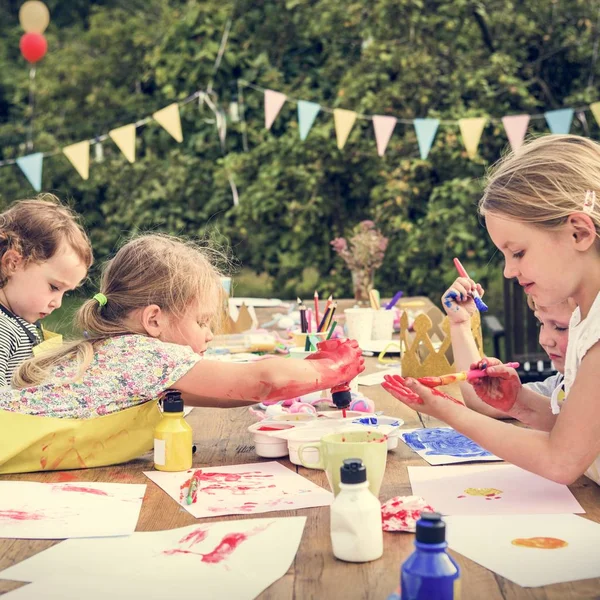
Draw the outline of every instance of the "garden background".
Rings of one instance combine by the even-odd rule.
[[[195,101],[180,107],[184,141],[179,144],[155,122],[137,129],[136,161],[131,165],[111,140],[103,141],[101,162],[93,145],[89,179],[84,181],[63,154],[44,160],[42,190],[54,192],[82,214],[100,264],[131,231],[150,230],[207,237],[229,246],[239,265],[235,276],[237,294],[281,297],[311,296],[316,287],[322,295],[352,296],[350,273],[328,243],[365,218],[373,220],[391,242],[375,282],[383,298],[402,288],[406,294],[426,294],[436,301],[455,276],[451,257],[460,256],[471,275],[488,287],[488,300],[495,312],[501,311],[501,257],[495,253],[475,212],[486,170],[508,147],[501,117],[509,114],[539,114],[564,107],[584,108],[599,100],[600,1],[592,0],[469,1],[465,0],[205,0],[201,2],[169,0],[45,0],[51,14],[47,56],[38,64],[30,103],[30,69],[19,53],[19,0],[4,0],[0,5],[0,160],[6,161],[31,152],[49,152],[136,121],[199,90],[213,89],[212,100],[228,118],[224,153],[221,147],[212,109]],[[400,119],[435,117],[442,121],[427,159],[421,160],[413,125],[398,123],[383,157],[378,156],[371,120],[357,120],[343,149],[338,149],[332,115],[321,110],[305,141],[300,141],[295,103],[286,102],[270,130],[265,129],[262,91],[239,85],[239,79],[332,109],[345,108],[366,115],[392,115]],[[0,167],[0,210],[13,200],[34,195],[29,182],[14,164]],[[482,134],[477,158],[469,159],[458,131],[458,118],[491,116]],[[598,126],[589,110],[576,110],[570,132],[600,138]],[[532,119],[528,135],[549,133],[545,119]],[[214,67],[224,31],[229,29],[227,44],[218,69]],[[239,206],[234,205],[228,176],[234,180],[239,193]]]

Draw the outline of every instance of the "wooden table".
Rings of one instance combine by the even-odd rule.
[[[329,507],[322,507],[293,511],[283,511],[266,515],[221,517],[223,520],[302,515],[307,517],[306,528],[296,558],[287,574],[259,596],[263,600],[355,599],[384,600],[398,585],[401,564],[413,550],[414,534],[384,532],[384,556],[379,560],[364,564],[343,563],[333,557],[329,536]],[[195,408],[187,419],[194,429],[194,439],[198,449],[194,458],[195,467],[228,465],[264,461],[254,453],[252,438],[246,428],[255,420],[246,408],[231,409]],[[81,481],[145,483],[147,487],[137,531],[165,530],[195,524],[200,521],[178,507],[163,491],[141,473],[152,468],[152,455],[148,455],[125,465],[68,472]],[[522,588],[453,552],[461,568],[463,600],[531,599],[591,599],[600,597],[600,578],[537,588]],[[394,496],[411,494],[406,466],[428,465],[401,442],[397,448],[389,453],[386,472],[380,495],[382,502]],[[57,543],[46,541],[2,539],[0,543],[0,569],[4,569]],[[361,387],[364,393],[375,400],[377,409],[403,419],[407,427],[419,426],[415,413],[391,397],[379,386]],[[585,517],[600,523],[600,487],[583,477],[569,487],[587,512]],[[51,472],[19,475],[0,476],[0,480],[19,480],[49,482],[61,481],[65,472]],[[297,467],[286,459],[279,459],[280,463],[323,487],[329,488],[324,472]],[[23,584],[15,582],[0,581],[0,595]],[[368,360],[367,372],[376,371],[377,365],[375,358]]]

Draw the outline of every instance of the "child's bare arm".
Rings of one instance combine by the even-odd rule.
[[[336,339],[319,344],[319,350],[308,359],[304,360],[277,357],[246,364],[235,364],[206,360],[200,361],[185,375],[171,386],[183,392],[185,400],[189,405],[226,407],[243,406],[267,400],[275,401],[293,397],[323,389],[327,389],[351,380],[364,370],[364,360],[356,342],[351,340],[340,342]]]

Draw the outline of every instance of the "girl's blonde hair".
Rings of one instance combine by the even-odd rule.
[[[502,215],[540,228],[556,229],[565,223],[570,214],[583,211],[587,193],[594,192],[597,199],[592,211],[587,211],[595,226],[597,235],[600,236],[600,144],[584,137],[569,135],[547,135],[525,144],[518,150],[501,159],[493,168],[487,178],[485,191],[479,203],[479,212],[484,218],[487,213]]]
[[[146,234],[133,239],[125,244],[103,268],[99,290],[108,300],[103,306],[97,299],[89,299],[80,307],[76,318],[79,328],[85,332],[86,338],[65,344],[55,351],[48,352],[24,362],[13,376],[12,385],[18,389],[39,384],[47,380],[52,368],[62,363],[65,358],[75,358],[80,366],[78,378],[93,360],[95,344],[115,336],[141,333],[128,327],[127,319],[133,311],[155,304],[170,316],[181,317],[196,303],[200,303],[201,309],[213,324],[220,313],[219,309],[224,298],[219,272],[213,264],[213,259],[218,253],[171,236],[156,234]]]
[[[13,250],[24,259],[25,264],[32,262],[40,263],[50,259],[64,242],[68,244],[88,270],[93,262],[91,244],[80,222],[78,215],[67,206],[62,204],[58,198],[51,194],[40,194],[36,198],[14,202],[9,208],[0,214],[0,288],[5,286],[9,278],[2,265],[1,259],[7,251]]]

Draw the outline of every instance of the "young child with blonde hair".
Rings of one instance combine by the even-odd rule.
[[[39,326],[40,321],[61,306],[64,294],[74,289],[81,283],[93,261],[90,242],[75,213],[51,194],[43,194],[34,199],[17,201],[0,215],[0,386],[9,385],[14,372],[22,362],[33,355],[34,349],[42,348],[43,336]]]
[[[570,299],[556,305],[547,307],[536,306],[531,296],[527,296],[527,304],[534,314],[539,324],[539,343],[545,351],[558,372],[541,381],[525,383],[524,387],[549,398],[552,412],[558,415],[559,405],[563,399],[564,364],[568,341],[568,329],[571,316],[575,307]],[[471,293],[476,290],[483,297],[484,289],[469,278],[458,277],[442,297],[442,303],[448,316],[455,366],[457,371],[469,370],[471,364],[481,360],[471,329],[471,318],[477,309]],[[471,385],[462,382],[460,386],[463,399],[469,408],[496,418],[509,418],[510,416],[484,402],[479,398]]]
[[[583,474],[600,484],[600,403],[598,396],[600,362],[600,145],[590,139],[568,135],[549,135],[526,144],[499,163],[489,178],[479,209],[492,240],[505,257],[504,277],[516,278],[537,306],[555,306],[571,298],[577,306],[571,318],[564,371],[565,400],[558,416],[549,411],[547,398],[522,386],[515,370],[504,366],[496,359],[486,359],[473,364],[472,369],[486,366],[487,376],[472,385],[483,402],[528,424],[530,428],[519,427],[494,419],[451,401],[440,390],[430,390],[414,379],[387,377],[383,387],[401,401],[444,421],[491,452],[513,464],[560,483],[570,484]]]
[[[0,389],[0,430],[9,430],[12,422],[21,424],[19,440],[0,442],[0,473],[96,466],[131,460],[152,448],[154,427],[160,416],[156,400],[168,389],[180,390],[186,404],[194,406],[236,407],[268,400],[279,400],[333,387],[351,380],[364,370],[364,360],[356,342],[333,340],[320,343],[318,351],[302,361],[280,358],[240,364],[204,359],[203,355],[212,337],[211,324],[220,310],[223,291],[219,274],[206,251],[192,243],[161,235],[145,235],[127,242],[104,267],[99,292],[84,303],[78,313],[78,325],[88,336],[25,362],[13,379],[14,389]]]

